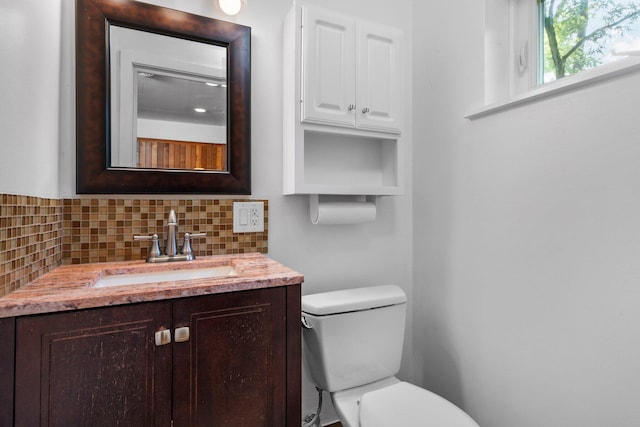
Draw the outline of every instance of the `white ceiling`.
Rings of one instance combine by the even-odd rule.
[[[138,89],[138,117],[141,118],[223,126],[227,124],[227,88],[221,85],[211,86],[202,81],[155,74],[151,76],[137,75]],[[203,113],[196,112],[193,108],[203,108],[207,111]]]

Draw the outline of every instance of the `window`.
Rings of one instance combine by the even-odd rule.
[[[640,0],[485,0],[485,63],[484,74],[485,78],[484,105],[467,114],[467,118],[473,118],[584,85],[590,82],[632,71],[640,70]]]
[[[640,55],[640,1],[626,0],[535,0],[538,4],[537,10],[538,34],[537,46],[539,62],[537,80],[539,84],[546,83],[633,55]]]

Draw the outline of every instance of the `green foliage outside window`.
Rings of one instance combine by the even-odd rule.
[[[633,26],[640,16],[640,1],[620,0],[537,0],[539,5],[540,24],[543,28],[544,62],[544,82],[559,79],[602,64],[607,49],[610,45],[612,40],[627,37],[633,30]]]

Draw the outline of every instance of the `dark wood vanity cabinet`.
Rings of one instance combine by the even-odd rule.
[[[188,326],[190,335],[188,341],[175,343],[173,347],[174,371],[174,426],[239,426],[287,426],[286,409],[286,378],[287,374],[286,337],[286,312],[284,292],[275,290],[233,293],[224,298],[207,297],[174,302],[173,317],[176,329]]]
[[[16,326],[15,426],[102,426],[110,425],[133,426],[156,426],[171,425],[171,346],[156,347],[154,343],[154,331],[171,328],[171,303],[147,303],[141,304],[17,318]]]
[[[43,315],[22,317],[15,319],[15,426],[209,426],[272,426],[300,426],[300,286],[280,287]],[[162,330],[171,335],[171,343],[162,344]]]

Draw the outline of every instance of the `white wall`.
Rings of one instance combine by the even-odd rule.
[[[142,138],[174,140],[193,142],[222,144],[226,144],[226,126],[208,125],[174,121],[137,118],[137,136]]]
[[[483,1],[464,0],[456,2],[413,2],[414,10],[414,173],[414,368],[422,384],[462,405],[484,427],[567,427],[637,426],[640,422],[640,309],[640,261],[640,123],[639,119],[640,75],[635,74],[469,122],[462,115],[483,100]]]
[[[14,1],[0,0],[0,55],[2,62],[0,73],[0,193],[27,195],[54,198],[58,196],[59,102],[60,70],[61,0],[53,0],[44,2],[37,0]]]

